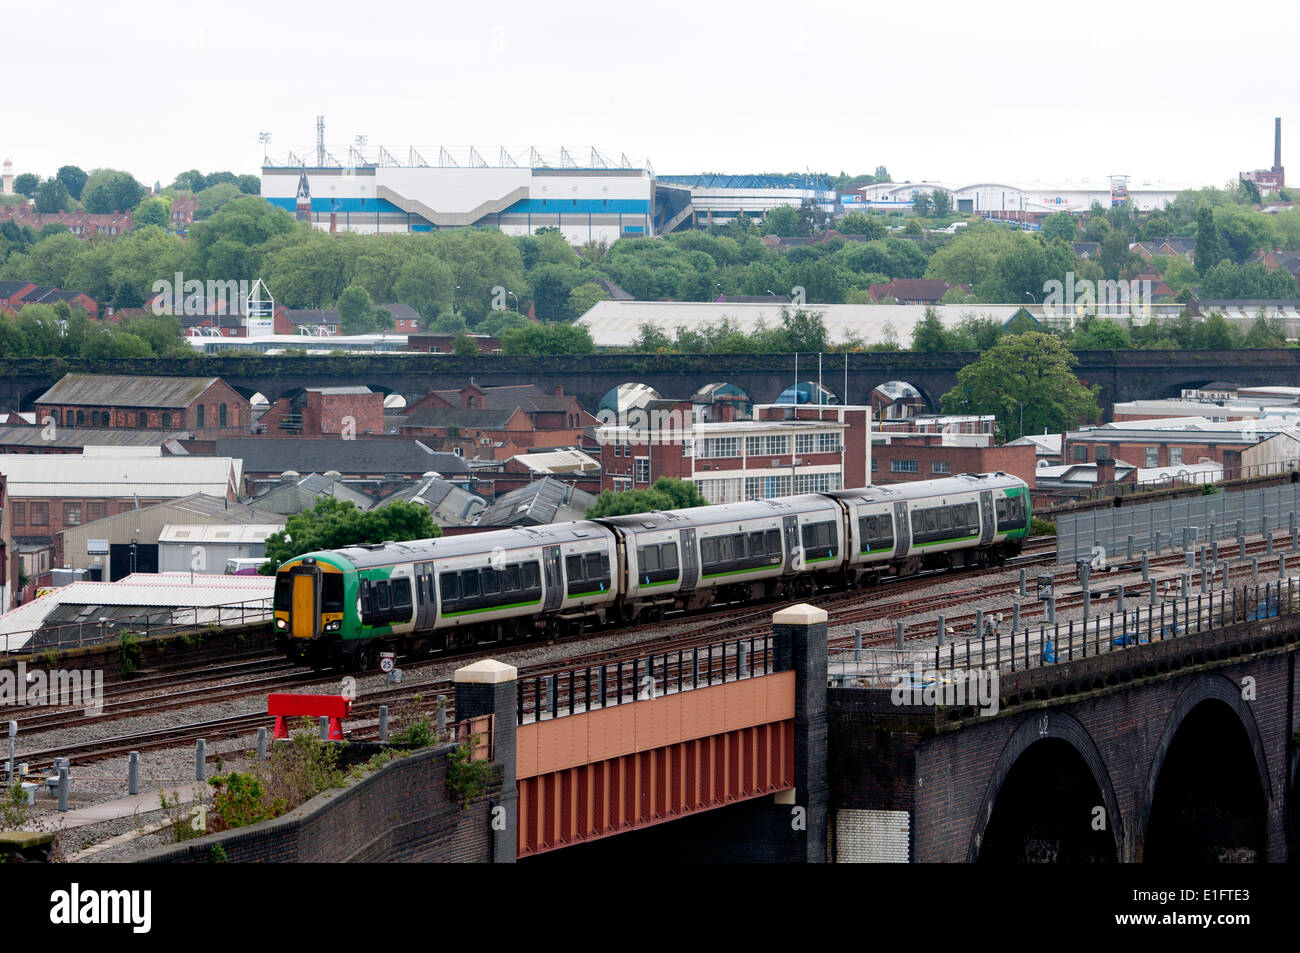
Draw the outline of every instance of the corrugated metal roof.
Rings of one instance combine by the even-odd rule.
[[[642,325],[648,324],[671,334],[679,327],[698,332],[703,325],[717,325],[726,317],[745,334],[752,334],[762,322],[768,328],[780,326],[782,304],[616,301],[600,301],[577,320],[588,328],[597,347],[628,347],[637,340]],[[926,306],[888,305],[808,304],[807,310],[821,312],[831,343],[844,343],[850,331],[869,344],[884,341],[891,329],[897,341],[905,346],[911,339],[912,329],[925,318]],[[955,328],[966,315],[991,316],[1003,324],[1022,309],[1017,305],[934,305],[944,327]]]
[[[0,426],[0,446],[36,446],[42,449],[120,446],[139,447],[160,446],[167,440],[182,436],[184,432],[169,432],[127,429],[56,428],[52,437],[45,427],[15,425],[11,426]]]
[[[215,377],[195,378],[67,374],[39,399],[37,403],[55,403],[67,405],[93,405],[117,407],[187,407],[203,392],[219,380]]]
[[[242,461],[226,457],[101,458],[65,454],[0,454],[0,472],[6,475],[10,497],[121,497],[135,495],[139,497],[179,497],[201,492],[224,498],[230,489],[238,489],[242,476]]]
[[[159,543],[208,543],[237,544],[255,542],[264,542],[268,536],[283,529],[283,524],[166,524],[159,536]]]

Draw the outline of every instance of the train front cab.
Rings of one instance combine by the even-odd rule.
[[[304,558],[282,567],[277,572],[273,598],[275,644],[291,661],[321,664],[339,657],[344,605],[344,583],[342,570],[311,557]]]

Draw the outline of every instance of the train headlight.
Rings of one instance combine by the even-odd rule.
[[[276,627],[279,629],[286,629],[288,624],[286,620],[282,619],[276,619]]]
[[[327,623],[324,626],[324,632],[335,632],[340,631],[341,623],[338,619]]]

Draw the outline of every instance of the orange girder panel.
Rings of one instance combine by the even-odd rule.
[[[656,824],[792,788],[794,781],[794,727],[792,717],[781,721],[743,726],[723,733],[694,738],[519,779],[518,856],[528,856]]]
[[[523,779],[734,730],[793,719],[795,673],[786,671],[594,710],[519,726],[517,730],[516,777]]]

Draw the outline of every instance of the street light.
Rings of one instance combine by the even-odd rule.
[[[516,302],[516,312],[520,314],[519,305],[519,300],[516,294],[506,289],[506,294],[514,298]]]
[[[456,285],[453,292],[452,299],[452,308],[453,316],[456,312],[455,293],[461,290],[459,285]]]

